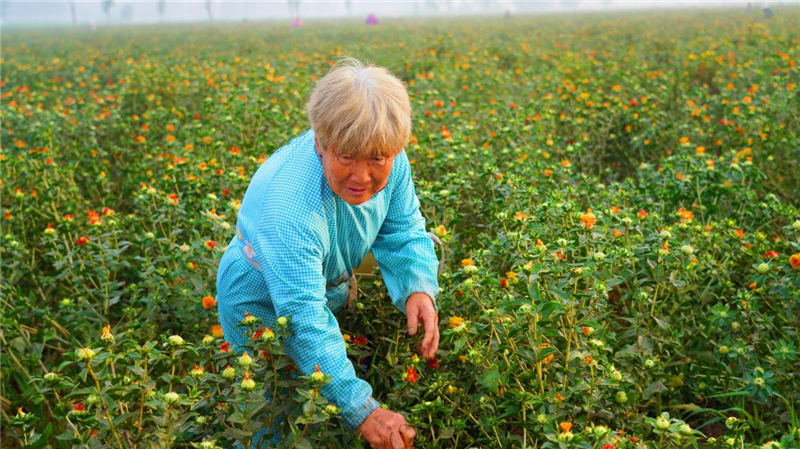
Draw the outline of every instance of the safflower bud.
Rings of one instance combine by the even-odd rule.
[[[762,274],[763,274],[769,271],[770,270],[770,266],[766,263],[761,262],[757,267],[756,267],[758,272]]]
[[[168,404],[173,405],[171,404],[176,404],[180,399],[180,397],[178,393],[173,392],[169,392],[164,395],[164,401]]]
[[[655,425],[657,429],[661,430],[665,430],[669,428],[670,426],[669,420],[663,417],[659,416],[656,420]]]
[[[600,425],[593,427],[592,432],[596,438],[602,438],[609,433],[609,428],[605,426]]]
[[[247,352],[245,351],[243,355],[239,358],[239,363],[242,367],[246,368],[252,365],[253,363],[253,359],[249,356]]]
[[[288,324],[289,321],[288,318],[282,316],[277,318],[276,322],[279,328],[285,328]]]
[[[230,380],[234,379],[236,375],[236,372],[234,368],[230,366],[227,366],[221,373],[224,379]]]
[[[192,369],[190,373],[192,377],[197,379],[202,378],[205,372],[203,368],[197,365],[195,365],[193,369]]]
[[[622,391],[618,391],[615,395],[615,399],[617,403],[623,404],[627,402],[628,398],[626,392]]]
[[[214,343],[215,339],[213,336],[207,335],[202,340],[203,345],[208,346],[212,345]]]
[[[112,343],[114,340],[114,335],[110,333],[110,326],[104,326],[102,330],[103,330],[103,332],[101,338],[102,341],[108,343]]]
[[[56,382],[59,378],[58,374],[53,372],[47,372],[43,377],[44,380],[50,382]]]
[[[243,391],[250,391],[254,390],[256,385],[254,380],[250,379],[249,376],[249,372],[245,371],[245,377],[242,381],[240,385],[240,386]]]
[[[92,360],[96,356],[96,352],[90,348],[79,348],[75,353],[79,360],[88,362]]]
[[[800,232],[800,220],[796,220],[792,225],[793,230]]]
[[[652,359],[647,359],[644,364],[646,368],[650,369],[654,368],[656,364],[654,360]]]
[[[261,340],[264,342],[270,342],[274,340],[275,339],[275,335],[273,331],[271,329],[267,328],[265,329],[264,329],[261,335]]]
[[[693,430],[692,429],[689,425],[684,423],[679,426],[679,429],[680,433],[687,435],[688,435],[692,434]]]
[[[572,441],[574,437],[573,433],[569,431],[565,432],[562,432],[557,435],[557,438],[559,442],[564,443],[568,443]]]
[[[335,415],[339,413],[339,410],[337,406],[330,404],[325,407],[324,412],[326,414],[330,416],[331,415]]]
[[[326,377],[324,373],[320,371],[319,366],[315,366],[316,370],[315,371],[311,373],[310,377],[312,381],[317,382],[322,382],[324,381]]]
[[[183,346],[185,343],[184,339],[181,336],[177,335],[171,335],[168,339],[169,344],[176,347]]]

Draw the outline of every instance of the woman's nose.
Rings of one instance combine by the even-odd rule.
[[[353,167],[350,177],[352,181],[363,184],[371,181],[371,175],[368,163],[358,161]]]

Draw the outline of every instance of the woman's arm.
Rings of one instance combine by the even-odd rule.
[[[260,262],[277,316],[291,317],[289,330],[294,334],[287,339],[285,347],[288,355],[305,375],[315,370],[315,364],[331,379],[330,383],[321,389],[321,393],[333,403],[343,409],[342,416],[346,428],[353,431],[380,405],[372,397],[372,388],[367,382],[357,377],[352,364],[347,358],[344,341],[336,318],[326,305],[325,292],[325,281],[322,270],[323,244],[319,233],[314,231],[313,218],[291,220],[273,217],[264,221],[264,229],[259,229],[259,244],[262,262]]]
[[[396,157],[394,169],[398,170],[397,183],[393,190],[386,218],[372,247],[372,251],[378,263],[392,301],[401,312],[406,313],[406,302],[413,293],[423,293],[430,297],[435,307],[435,296],[439,291],[437,276],[438,270],[438,260],[434,250],[434,246],[425,229],[425,221],[419,210],[419,201],[415,193],[408,158],[404,150]]]

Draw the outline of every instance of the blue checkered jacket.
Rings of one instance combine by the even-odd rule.
[[[404,313],[406,300],[411,293],[422,292],[433,298],[438,293],[437,270],[438,262],[433,245],[426,232],[412,180],[409,160],[403,150],[396,158],[386,187],[362,205],[352,205],[344,201],[330,189],[316,151],[313,130],[309,130],[280,149],[261,165],[251,180],[239,210],[235,235],[226,249],[217,272],[217,297],[220,320],[226,340],[238,346],[246,343],[242,328],[235,328],[246,312],[262,319],[271,328],[279,316],[291,317],[291,331],[295,334],[286,341],[287,353],[302,372],[308,374],[317,366],[333,380],[320,391],[330,401],[343,409],[342,416],[346,429],[355,429],[379,404],[372,397],[372,388],[367,382],[357,377],[353,366],[346,356],[345,344],[335,316],[348,298],[348,279],[370,249],[377,261],[390,297],[397,308]]]

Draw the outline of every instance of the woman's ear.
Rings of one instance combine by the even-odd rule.
[[[321,146],[317,137],[315,135],[315,149],[317,153],[320,158],[322,157]]]

